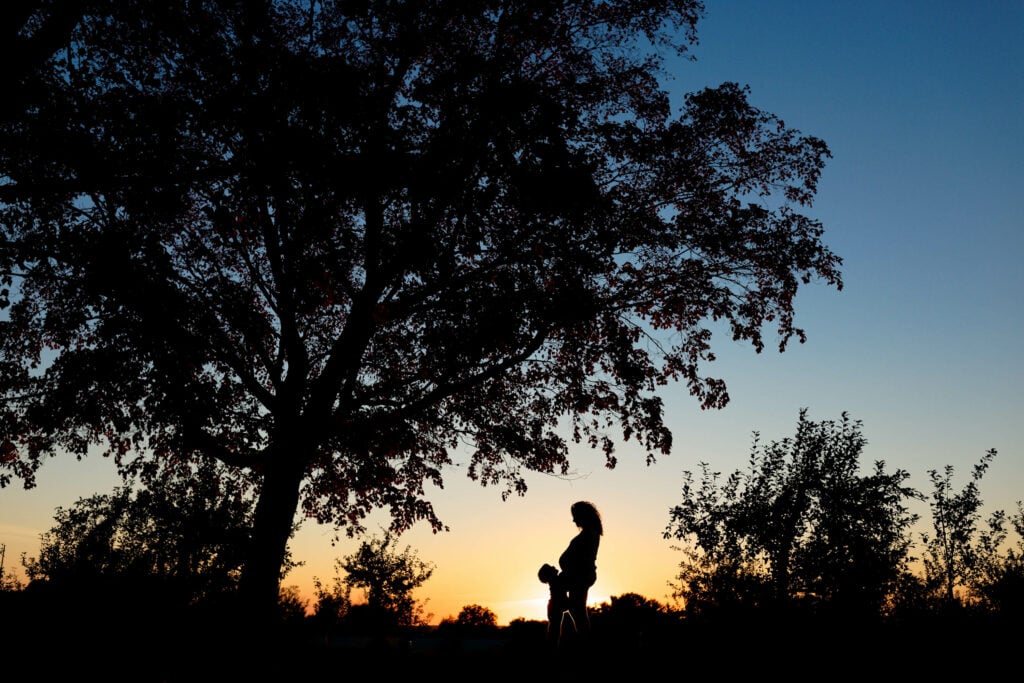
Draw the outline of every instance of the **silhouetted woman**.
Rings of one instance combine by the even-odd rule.
[[[578,501],[570,507],[572,518],[579,530],[559,559],[560,573],[550,581],[551,595],[548,605],[548,638],[552,641],[558,640],[562,634],[562,623],[564,615],[568,611],[574,630],[580,635],[589,634],[590,626],[586,603],[589,589],[596,581],[596,560],[603,529],[601,517],[595,506],[587,501]]]

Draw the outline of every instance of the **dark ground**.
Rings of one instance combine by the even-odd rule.
[[[1013,679],[1020,671],[1019,648],[1024,632],[1012,629],[963,631],[936,627],[880,629],[870,633],[848,631],[834,626],[813,632],[783,628],[774,631],[719,626],[701,631],[681,632],[657,642],[643,642],[642,638],[612,639],[596,633],[589,644],[552,651],[541,640],[456,638],[312,638],[281,635],[258,643],[216,633],[165,635],[118,631],[71,633],[59,629],[3,639],[15,649],[4,648],[7,671],[23,671],[21,680],[49,681],[86,680],[147,682],[256,681],[440,680],[457,681],[564,681],[663,679],[825,681],[830,680],[913,681],[984,680]]]
[[[157,618],[137,605],[63,600],[43,610],[20,594],[5,594],[0,602],[2,681],[59,681],[157,683],[300,681],[557,681],[656,680],[772,681],[983,681],[1020,678],[1024,618],[948,620],[936,619],[862,627],[843,620],[791,623],[782,620],[691,622],[653,633],[625,624],[598,626],[588,642],[551,650],[544,641],[542,622],[531,622],[518,629],[506,628],[489,637],[469,637],[428,630],[405,636],[374,637],[324,632],[304,622],[257,637],[246,633],[245,624],[192,613],[187,619]]]

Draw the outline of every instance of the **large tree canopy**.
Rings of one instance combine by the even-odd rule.
[[[257,477],[260,487],[252,552],[242,584],[267,601],[274,599],[294,512],[356,530],[369,510],[388,508],[399,530],[422,520],[443,529],[425,494],[425,483],[440,484],[454,448],[468,448],[470,477],[522,494],[524,470],[565,472],[570,440],[592,444],[615,466],[614,440],[637,440],[652,458],[671,449],[657,388],[680,380],[704,407],[722,407],[728,399],[724,382],[707,374],[713,320],[760,350],[771,333],[781,349],[804,333],[795,326],[793,304],[799,285],[818,280],[840,287],[840,259],[823,244],[821,224],[805,214],[829,149],[749,104],[746,89],[729,83],[671,102],[660,78],[663,56],[687,51],[703,6],[695,0],[481,0],[474,2],[371,0],[159,0],[38,1],[19,26],[18,39],[31,42],[70,3],[80,12],[59,50],[9,76],[20,97],[0,121],[0,485],[19,477],[29,487],[42,460],[57,453],[113,453],[123,471],[154,477],[165,463],[212,457]]]

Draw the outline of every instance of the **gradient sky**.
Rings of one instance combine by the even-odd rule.
[[[436,622],[473,603],[493,609],[502,625],[515,618],[543,619],[547,588],[535,578],[540,564],[555,561],[575,531],[568,508],[576,500],[592,500],[604,515],[605,528],[592,604],[630,591],[667,603],[680,556],[662,536],[670,508],[679,502],[683,473],[706,461],[723,474],[745,467],[754,431],[766,442],[792,436],[802,407],[812,420],[838,419],[844,411],[863,423],[865,467],[878,460],[911,473],[910,485],[928,493],[928,471],[953,465],[958,488],[968,483],[971,468],[990,447],[999,453],[980,485],[985,514],[999,508],[1012,512],[1024,495],[1024,365],[1020,357],[1024,335],[1024,211],[1024,3],[1019,0],[964,2],[892,0],[885,1],[709,0],[692,61],[673,65],[672,92],[682,93],[730,80],[750,86],[752,104],[780,116],[790,126],[825,139],[832,151],[811,214],[824,223],[827,244],[845,260],[843,292],[812,284],[797,297],[797,323],[808,331],[808,342],[778,354],[771,345],[760,355],[723,337],[717,343],[718,360],[709,371],[727,380],[732,402],[721,411],[703,412],[682,385],[663,392],[675,451],[648,468],[637,450],[624,447],[615,471],[604,470],[600,454],[576,448],[573,478],[532,476],[527,496],[502,502],[499,491],[469,482],[460,468],[450,472],[444,489],[433,494],[436,509],[451,531],[436,535],[418,526],[398,540],[437,568],[417,595]],[[95,458],[83,462],[55,459],[43,465],[36,489],[26,492],[16,485],[0,491],[0,543],[6,547],[5,569],[19,569],[20,553],[38,554],[38,535],[51,526],[55,508],[118,485],[111,463]],[[306,523],[291,545],[296,559],[306,562],[283,581],[311,596],[314,576],[330,581],[335,559],[356,549],[354,540],[332,546],[333,530]],[[369,521],[370,531],[379,531],[388,522],[384,516]]]

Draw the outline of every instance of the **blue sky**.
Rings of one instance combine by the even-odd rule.
[[[811,335],[806,345],[786,353],[790,358],[728,368],[734,396],[740,403],[770,387],[758,374],[781,362],[785,367],[778,389],[822,417],[843,409],[864,420],[867,434],[894,439],[899,445],[887,459],[932,465],[937,454],[969,460],[986,447],[1000,448],[1002,466],[1018,466],[1023,401],[1021,348],[1024,283],[1024,217],[1019,199],[1024,173],[1024,56],[1018,39],[1024,26],[1024,2],[729,2],[709,2],[692,71],[704,83],[733,80],[750,85],[752,102],[781,116],[788,124],[826,140],[834,155],[823,175],[813,213],[825,224],[827,243],[845,259],[843,293],[811,287],[798,301],[798,319]],[[766,427],[777,423],[758,409],[750,417]]]
[[[1019,200],[1024,173],[1024,55],[1019,38],[1024,27],[1024,2],[709,2],[692,71],[709,84],[729,79],[750,85],[752,102],[781,116],[792,126],[825,139],[834,155],[824,172],[813,212],[825,225],[827,243],[845,259],[843,292],[811,287],[798,300],[798,320],[808,331],[809,341],[779,357],[753,357],[740,351],[723,357],[722,368],[730,382],[735,418],[770,438],[783,437],[799,406],[808,406],[814,419],[835,418],[843,409],[862,421],[869,443],[865,457],[910,470],[919,489],[927,487],[926,470],[952,464],[964,480],[987,447],[1000,452],[981,488],[989,507],[1012,508],[1024,491],[1024,469],[1020,449],[1024,432],[1024,367],[1019,356],[1024,325],[1024,214]]]
[[[462,471],[452,471],[435,505],[452,532],[436,535],[416,527],[402,540],[438,568],[420,593],[437,618],[454,614],[466,603],[495,609],[502,623],[518,616],[541,618],[545,591],[534,575],[541,562],[554,562],[574,532],[568,506],[577,499],[591,499],[604,514],[606,530],[592,600],[631,591],[664,601],[679,557],[662,537],[670,507],[678,502],[683,470],[696,471],[701,460],[726,473],[744,466],[754,430],[766,441],[792,436],[801,407],[815,420],[838,419],[843,410],[864,423],[866,465],[876,460],[911,472],[910,484],[927,492],[927,471],[953,465],[957,486],[967,483],[971,468],[990,447],[999,453],[980,486],[986,510],[1014,510],[1024,495],[1024,364],[1020,356],[1024,334],[1024,191],[1024,2],[709,0],[692,61],[674,65],[673,90],[681,93],[731,80],[750,86],[752,102],[802,131],[823,138],[833,151],[810,214],[824,222],[827,244],[845,260],[843,292],[812,284],[797,297],[797,322],[808,331],[808,341],[779,354],[770,345],[762,355],[720,338],[713,372],[727,381],[732,401],[723,411],[703,412],[681,386],[663,392],[676,447],[651,468],[638,463],[642,454],[624,448],[617,471],[604,471],[600,456],[581,449],[576,455],[577,476],[569,478],[531,477],[528,495],[503,502],[497,492],[465,481]],[[55,507],[115,484],[108,462],[54,461],[44,465],[38,489],[0,491],[0,543],[6,544],[8,569],[22,552],[38,553],[38,533],[49,527]],[[309,593],[312,576],[331,577],[334,559],[355,549],[350,541],[331,546],[331,530],[306,525],[294,542],[296,557],[307,563],[285,581]]]

